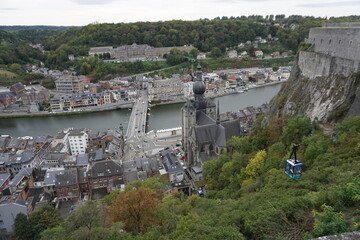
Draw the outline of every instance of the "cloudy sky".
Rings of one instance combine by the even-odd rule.
[[[299,15],[303,15],[320,17],[360,15],[360,0],[248,0],[136,0],[0,0],[0,25],[47,25],[80,26],[95,22],[104,23],[132,22],[143,21],[153,21],[179,19],[186,20],[194,20],[202,18],[207,18],[211,19],[218,16],[264,15],[263,16],[272,14]]]

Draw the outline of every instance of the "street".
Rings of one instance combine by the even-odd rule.
[[[164,136],[158,138],[156,133],[149,134],[145,134],[147,121],[147,116],[149,108],[147,92],[146,90],[139,91],[139,97],[134,104],[128,125],[123,160],[126,161],[132,160],[136,157],[148,157],[156,155],[158,151],[167,147],[175,146],[179,142],[180,136]]]

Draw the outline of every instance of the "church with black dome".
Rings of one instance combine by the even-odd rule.
[[[226,142],[233,136],[241,136],[241,125],[239,119],[220,121],[219,104],[216,106],[213,100],[204,97],[206,89],[202,76],[201,66],[198,64],[193,89],[195,100],[190,100],[188,99],[182,109],[182,139],[183,149],[185,153],[185,163],[187,167],[202,167],[203,163],[220,154],[226,150]]]

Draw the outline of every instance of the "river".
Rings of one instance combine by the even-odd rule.
[[[111,129],[119,126],[121,122],[126,129],[131,110],[113,110],[111,111],[100,112],[85,114],[64,116],[48,117],[17,118],[7,119],[0,119],[0,135],[11,135],[12,137],[27,136],[53,135],[65,128],[73,127],[74,128],[88,128],[97,131],[103,131],[107,129]],[[233,94],[215,98],[215,103],[219,99],[221,113],[229,111],[237,111],[248,106],[258,107],[262,104],[270,101],[272,97],[276,95],[281,88],[281,84],[277,84],[264,87],[252,89],[246,92],[239,94]],[[181,126],[181,108],[184,104],[180,103],[178,104],[164,105],[153,107],[150,109],[149,126],[148,130],[159,129],[163,129]]]

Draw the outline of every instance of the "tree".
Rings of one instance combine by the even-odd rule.
[[[34,230],[35,230],[34,239],[39,239],[40,235],[40,233],[46,229],[55,227],[61,223],[62,219],[62,218],[58,210],[53,207],[49,205],[45,205],[31,213],[29,217],[29,223]]]
[[[216,47],[213,47],[211,50],[210,54],[208,55],[213,58],[218,58],[222,56],[223,54],[223,53],[220,48]]]
[[[272,69],[274,72],[275,72],[279,70],[279,67],[277,66],[273,66]]]
[[[112,206],[107,209],[108,217],[110,221],[115,222],[120,221],[125,223],[125,227],[127,231],[142,232],[146,232],[148,227],[154,223],[154,213],[155,209],[159,202],[158,195],[155,190],[148,188],[141,187],[138,189],[133,189],[127,192],[121,192],[116,199]]]
[[[302,141],[303,137],[308,135],[311,133],[312,127],[310,120],[308,117],[302,115],[298,115],[293,117],[289,119],[287,123],[283,128],[283,133],[281,139],[287,146],[289,146],[293,143],[299,143]]]
[[[80,67],[79,73],[83,75],[86,75],[90,73],[91,71],[91,65],[89,63],[85,62],[83,62]]]
[[[68,218],[69,226],[69,230],[73,232],[79,231],[81,233],[89,236],[93,228],[101,226],[103,226],[104,222],[104,218],[102,214],[102,210],[101,208],[96,202],[92,201],[86,201],[81,207]]]
[[[14,230],[16,238],[16,239],[21,240],[33,239],[33,229],[32,229],[28,219],[26,215],[22,213],[18,213],[16,217],[14,223]]]
[[[315,237],[318,237],[328,235],[333,235],[345,232],[348,228],[346,222],[343,217],[343,214],[339,213],[336,213],[332,207],[324,204],[322,207],[323,211],[324,212],[314,212],[315,218],[314,230],[313,232]]]
[[[170,50],[170,53],[166,54],[166,60],[168,64],[172,66],[175,65],[182,63],[180,62],[185,62],[187,60],[184,56],[188,55],[187,54],[187,53],[180,50],[176,48],[174,48]]]
[[[254,178],[260,175],[262,169],[264,165],[265,155],[266,157],[266,151],[264,150],[258,151],[254,158],[250,159],[249,163],[246,167],[245,169],[245,173],[251,178]]]
[[[244,154],[248,154],[252,152],[253,151],[253,147],[251,141],[250,142],[250,137],[246,136],[241,138],[239,137],[233,136],[228,142],[229,147],[236,151],[238,151]]]
[[[192,58],[196,59],[198,55],[200,52],[197,48],[195,48],[191,49],[191,51],[189,53],[189,54]]]
[[[29,215],[28,219],[26,215],[19,213],[15,219],[15,232],[17,239],[22,240],[20,239],[29,240],[34,239],[39,239],[41,232],[47,229],[55,227],[62,221],[59,211],[52,206],[46,205],[36,210]]]
[[[58,226],[56,227],[44,230],[41,234],[41,240],[56,240],[65,239],[66,232],[62,226]]]

